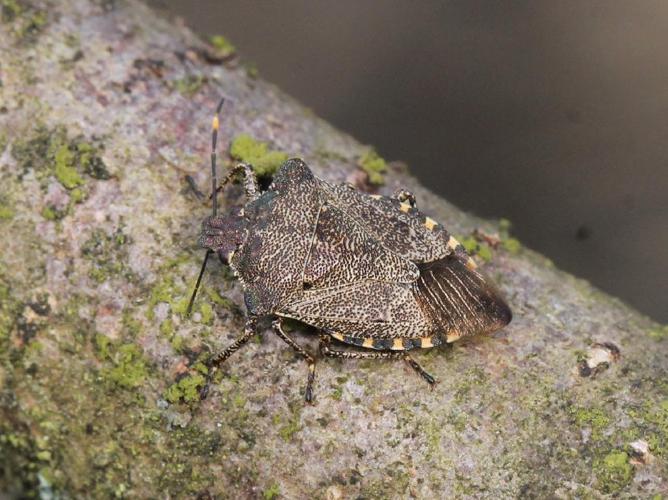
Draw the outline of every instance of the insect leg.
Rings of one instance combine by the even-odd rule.
[[[401,359],[405,354],[401,352],[383,351],[375,351],[371,352],[365,351],[352,351],[338,350],[330,348],[331,342],[331,337],[328,335],[320,335],[320,351],[324,356],[337,358],[350,359]]]
[[[416,198],[413,193],[405,189],[399,188],[394,192],[393,197],[402,203],[406,202],[413,208],[415,208],[417,204],[416,202]]]
[[[253,170],[251,165],[243,163],[239,163],[232,168],[221,182],[215,191],[217,192],[221,191],[228,182],[239,172],[243,173],[245,194],[249,201],[252,201],[256,199],[260,196],[260,190],[256,175]]]
[[[191,175],[187,175],[186,174],[185,179],[188,184],[189,188],[194,194],[198,199],[199,201],[204,202],[205,202],[205,196],[201,191],[197,185],[194,179]]]
[[[214,356],[207,364],[209,371],[207,376],[206,383],[200,394],[202,399],[204,399],[208,392],[208,386],[220,365],[245,344],[257,333],[257,318],[252,316],[247,318],[243,334],[223,351]]]
[[[437,382],[432,375],[431,375],[420,366],[408,353],[404,353],[403,358],[411,368],[417,372],[433,389]]]
[[[433,388],[437,381],[405,352],[378,351],[370,352],[345,351],[332,349],[330,345],[331,336],[327,335],[320,335],[320,351],[325,356],[346,359],[402,359],[426,381]]]
[[[278,318],[273,321],[272,325],[276,334],[296,351],[305,359],[308,364],[308,377],[305,392],[305,400],[307,403],[311,403],[313,399],[313,386],[315,375],[315,359],[283,331],[282,326],[282,318]]]

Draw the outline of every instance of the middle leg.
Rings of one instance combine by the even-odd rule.
[[[308,375],[305,393],[305,401],[308,403],[312,403],[313,399],[313,387],[315,375],[315,359],[282,330],[282,319],[279,317],[273,321],[272,325],[277,335],[303,357],[306,361],[308,365]]]

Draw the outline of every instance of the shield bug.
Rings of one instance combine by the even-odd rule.
[[[261,190],[251,165],[237,164],[218,186],[216,178],[216,146],[222,100],[213,119],[211,164],[213,213],[203,221],[199,244],[207,250],[191,300],[192,305],[209,257],[214,253],[231,268],[242,284],[247,312],[244,332],[233,344],[212,359],[210,373],[257,333],[258,319],[272,317],[274,332],[301,355],[308,364],[308,377],[305,392],[306,402],[312,401],[316,360],[283,331],[282,319],[291,318],[315,327],[320,333],[320,351],[323,356],[358,359],[403,359],[432,386],[436,380],[407,354],[412,349],[437,347],[468,335],[492,332],[510,323],[511,311],[502,298],[477,270],[474,262],[444,227],[418,210],[414,196],[403,189],[391,197],[363,193],[346,184],[335,185],[316,177],[302,160],[294,158],[283,163],[267,190]],[[223,215],[218,214],[217,193],[237,174],[242,174],[247,201],[244,206]]]

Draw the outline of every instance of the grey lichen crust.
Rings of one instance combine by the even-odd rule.
[[[16,495],[68,496],[269,498],[542,497],[651,497],[668,489],[668,331],[509,239],[507,225],[476,220],[429,193],[396,164],[368,164],[369,149],[335,130],[261,80],[234,55],[219,60],[206,56],[212,50],[189,32],[131,2],[0,0],[0,405],[0,491]],[[190,173],[201,187],[208,184],[209,117],[222,94],[232,103],[224,109],[220,138],[228,160],[251,157],[270,174],[286,155],[303,157],[319,177],[390,195],[398,186],[414,191],[423,210],[477,252],[482,271],[494,279],[514,310],[514,323],[492,337],[463,340],[450,349],[431,349],[414,357],[441,381],[432,392],[401,363],[323,359],[318,366],[316,405],[303,405],[304,367],[300,358],[276,337],[268,333],[229,359],[203,403],[199,399],[209,357],[241,333],[243,322],[241,288],[218,262],[209,268],[192,320],[183,317],[202,254],[195,245],[200,221],[210,211],[189,192],[183,176]],[[312,353],[317,342],[311,331],[297,327],[291,334]],[[239,187],[229,189],[223,211],[241,199]],[[469,236],[477,229],[500,238],[481,242]]]

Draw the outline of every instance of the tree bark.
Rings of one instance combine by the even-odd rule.
[[[507,224],[480,220],[465,214],[419,185],[399,163],[386,165],[365,146],[333,128],[256,76],[255,71],[222,45],[208,46],[186,29],[131,1],[65,0],[54,5],[39,1],[3,0],[0,28],[0,389],[0,491],[17,496],[287,498],[597,497],[609,495],[649,497],[667,490],[668,425],[667,330],[586,283],[556,269],[551,262],[509,238]],[[447,349],[430,349],[414,356],[441,382],[432,391],[402,363],[323,359],[318,361],[314,406],[302,402],[307,367],[296,353],[269,331],[227,361],[204,401],[199,401],[207,357],[225,347],[244,330],[241,287],[218,261],[210,264],[192,319],[183,314],[204,253],[195,245],[201,221],[211,210],[194,196],[184,179],[188,173],[202,189],[209,184],[210,119],[220,96],[226,96],[220,135],[222,169],[235,157],[254,155],[268,170],[286,154],[303,157],[318,176],[387,195],[402,186],[416,193],[420,209],[477,248],[480,267],[496,281],[515,313],[512,324],[490,338],[466,339]],[[297,325],[293,336],[311,353],[317,352],[314,332]],[[496,248],[471,238],[474,229],[500,236]],[[222,210],[241,202],[240,185],[226,190]]]

